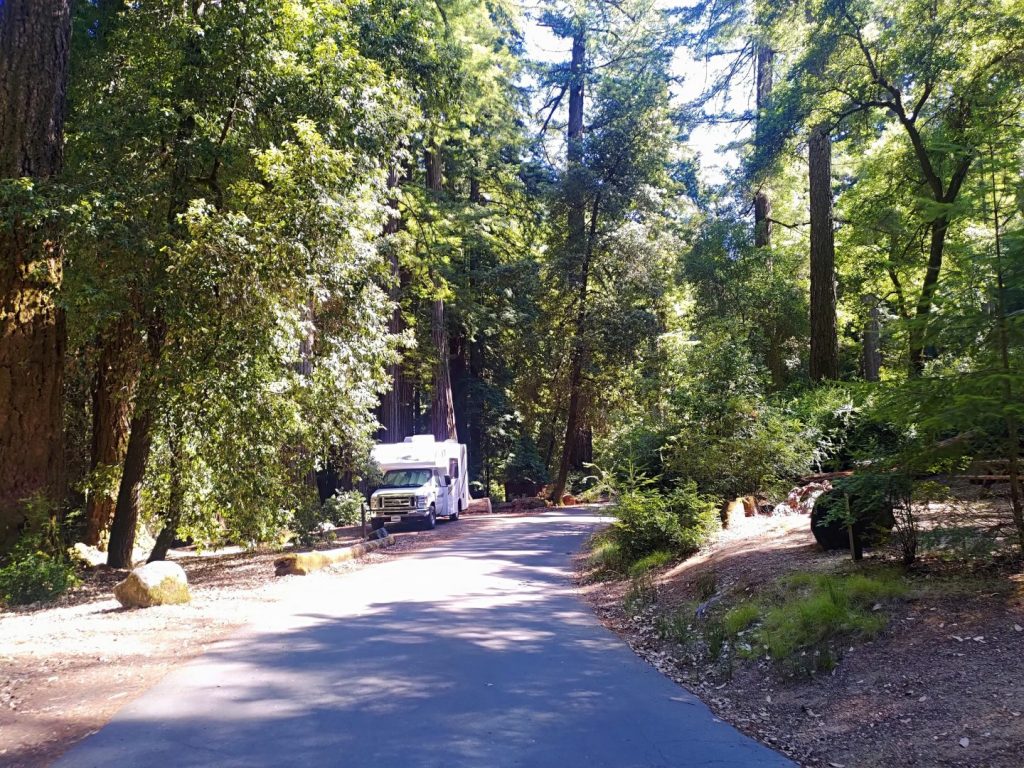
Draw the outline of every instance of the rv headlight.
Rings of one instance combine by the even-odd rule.
[[[423,496],[417,495],[415,498],[416,507],[421,509],[426,507],[427,503],[428,497],[424,495]]]

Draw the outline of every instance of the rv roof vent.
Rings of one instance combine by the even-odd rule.
[[[432,434],[419,434],[404,438],[404,442],[409,443],[432,443],[436,441]]]

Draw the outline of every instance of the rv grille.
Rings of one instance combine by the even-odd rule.
[[[382,509],[408,509],[414,506],[414,501],[413,497],[403,496],[382,496]]]

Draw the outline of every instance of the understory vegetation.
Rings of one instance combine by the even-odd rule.
[[[784,674],[808,674],[833,669],[849,646],[875,638],[888,625],[890,605],[915,589],[900,572],[874,568],[856,573],[797,573],[782,577],[758,590],[756,594],[727,599],[705,611],[697,611],[697,604],[687,604],[657,618],[656,627],[660,636],[719,666],[728,674],[737,659],[768,660]]]

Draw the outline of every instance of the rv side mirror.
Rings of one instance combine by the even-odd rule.
[[[449,475],[445,475],[444,478],[446,487],[447,486],[451,486],[452,480],[451,476]]]

